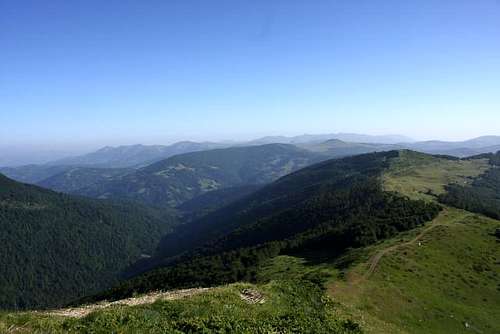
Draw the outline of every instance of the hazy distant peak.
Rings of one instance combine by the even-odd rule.
[[[300,144],[309,144],[322,142],[333,139],[337,139],[345,142],[360,143],[392,144],[415,142],[414,140],[406,136],[400,135],[370,135],[350,133],[333,133],[331,134],[305,134],[291,137],[281,136],[269,136],[260,138],[249,142],[251,144],[279,143]]]

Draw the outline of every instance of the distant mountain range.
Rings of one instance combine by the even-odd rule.
[[[307,144],[318,143],[330,140],[336,139],[341,141],[359,143],[393,144],[414,142],[414,140],[408,137],[400,135],[368,135],[349,133],[335,133],[333,134],[323,134],[315,135],[307,134],[289,137],[285,136],[269,136],[250,141],[248,144],[263,144],[276,143],[299,144]]]
[[[176,155],[187,153],[234,147],[256,146],[269,143],[284,143],[296,146],[327,158],[338,158],[353,155],[373,152],[404,149],[409,149],[425,153],[465,157],[485,153],[500,151],[500,136],[484,136],[461,142],[431,141],[411,142],[409,138],[402,136],[372,136],[353,134],[326,134],[324,135],[304,135],[293,137],[266,137],[244,143],[217,143],[207,142],[199,143],[186,141],[167,146],[153,145],[155,146],[139,145],[112,147],[106,147],[94,152],[85,155],[63,159],[40,165],[28,165],[16,167],[6,167],[0,168],[0,172],[17,181],[41,185],[56,190],[66,192],[73,192],[96,183],[100,183],[116,173],[124,175],[124,171],[114,169],[139,169]]]
[[[0,167],[0,172],[9,177],[18,181],[35,184],[62,173],[72,170],[76,168],[80,168],[80,174],[84,172],[81,168],[103,168],[107,169],[124,168],[140,168],[175,155],[186,153],[226,147],[231,146],[226,143],[214,143],[206,142],[200,143],[185,141],[166,146],[156,145],[136,145],[113,147],[105,147],[89,154],[61,159],[43,164],[35,164],[12,167]],[[47,181],[46,185],[50,185],[55,181]],[[109,174],[111,171],[103,171],[104,174]],[[95,173],[95,170],[88,173]]]
[[[183,141],[168,146],[156,145],[136,145],[113,147],[108,146],[94,152],[85,155],[58,160],[48,163],[48,165],[60,165],[81,166],[107,168],[114,168],[141,167],[169,157],[174,155],[218,148],[227,147],[227,144],[204,142],[200,143],[187,141]]]
[[[445,154],[454,156],[463,157],[479,154],[496,152],[500,150],[500,136],[485,136],[463,141],[452,142],[446,141],[426,141],[411,143],[404,145],[407,148],[427,153],[436,154]]]
[[[71,193],[97,198],[124,199],[133,200],[152,205],[167,206],[176,206],[192,198],[208,192],[225,188],[268,183],[299,169],[318,161],[325,160],[324,156],[287,144],[270,144],[258,146],[236,147],[188,153],[174,156],[122,176],[113,177],[77,190]]]
[[[331,139],[326,141],[301,144],[297,144],[297,146],[326,156],[330,158],[337,158],[367,153],[395,150],[403,148],[401,145],[390,144],[360,143],[347,142],[337,139]]]
[[[205,150],[235,146],[246,146],[279,143],[295,144],[316,143],[332,139],[337,139],[348,142],[393,144],[398,143],[414,142],[411,138],[399,135],[386,135],[376,136],[357,134],[338,133],[340,134],[328,134],[312,135],[306,134],[292,137],[278,136],[265,137],[249,141],[203,142],[182,141],[169,145],[130,145],[114,147],[107,146],[91,153],[54,160],[44,163],[39,162],[46,161],[51,154],[44,152],[29,152],[29,156],[22,158],[17,157],[23,153],[18,150],[5,148],[1,149],[0,166],[16,166],[14,167],[39,165],[83,167],[112,168],[133,168],[142,167],[174,155]],[[43,159],[38,157],[44,153]],[[29,161],[30,155],[34,159]],[[28,160],[31,164],[25,164]]]

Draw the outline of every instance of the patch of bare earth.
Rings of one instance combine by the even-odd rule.
[[[80,318],[86,316],[92,312],[114,306],[134,306],[147,304],[151,304],[159,300],[176,300],[207,292],[211,288],[194,288],[190,289],[177,290],[164,292],[155,292],[137,297],[129,298],[106,303],[106,301],[95,304],[86,305],[78,307],[53,310],[46,312],[47,314],[68,317]]]

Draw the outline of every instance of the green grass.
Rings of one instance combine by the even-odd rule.
[[[411,151],[401,151],[400,156],[392,161],[391,168],[383,175],[384,188],[389,191],[397,192],[405,195],[413,199],[434,200],[434,196],[445,193],[445,186],[449,184],[458,184],[462,185],[470,183],[473,177],[477,177],[487,171],[490,167],[487,159],[463,160],[449,160]]]
[[[500,333],[500,250],[499,243],[493,233],[500,225],[498,221],[457,209],[447,208],[436,220],[423,227],[401,234],[397,237],[366,248],[351,250],[340,258],[332,258],[326,253],[305,253],[295,256],[279,256],[268,262],[260,271],[260,279],[279,279],[283,277],[298,277],[314,273],[320,273],[327,277],[328,293],[334,302],[337,319],[352,319],[361,325],[363,330],[368,333],[466,333],[470,332],[485,333]],[[372,275],[364,279],[371,257],[389,248],[393,250],[384,254]],[[414,239],[425,230],[421,238],[411,244],[406,244]],[[469,328],[465,329],[465,323],[469,324]]]
[[[84,318],[78,319],[39,314],[30,312],[5,314],[0,315],[0,332],[5,333],[164,333],[360,333],[356,325],[350,321],[336,318],[333,304],[320,287],[307,279],[297,277],[293,279],[274,280],[262,285],[236,284],[218,288],[202,294],[175,301],[158,301],[152,304],[132,307],[126,306],[116,306],[94,312]],[[263,294],[266,301],[262,304],[250,304],[240,298],[240,292],[246,288],[252,288]]]
[[[367,280],[349,287],[348,279],[329,290],[334,298],[355,313],[368,316],[393,325],[399,330],[393,332],[416,333],[459,333],[473,331],[483,333],[500,333],[500,284],[500,268],[499,264],[500,248],[496,239],[492,234],[500,226],[500,222],[458,210],[450,209],[446,216],[439,217],[439,225],[428,231],[418,243],[398,248],[384,256],[374,274]],[[367,267],[360,264],[349,269],[355,273],[363,272]],[[372,248],[372,255],[387,246],[388,242]],[[378,333],[377,326],[366,332]],[[465,323],[471,327],[466,331]]]

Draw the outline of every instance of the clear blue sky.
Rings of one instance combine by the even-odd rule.
[[[54,149],[137,143],[167,143],[179,139],[237,139],[262,135],[340,132],[353,132],[373,134],[398,133],[418,138],[460,139],[486,134],[500,134],[500,0],[435,0],[403,1],[351,0],[337,1],[315,0],[232,0],[222,1],[126,0],[44,1],[0,0],[0,140],[2,144],[44,146]]]

